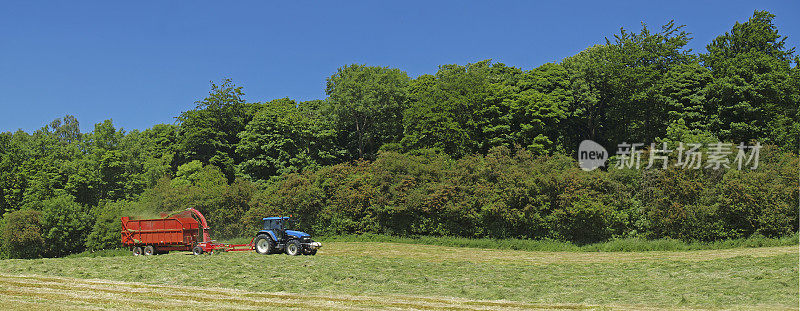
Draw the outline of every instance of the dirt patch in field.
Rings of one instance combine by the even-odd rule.
[[[345,256],[358,256],[400,258],[412,258],[424,260],[439,261],[499,262],[522,262],[536,264],[628,262],[662,260],[687,261],[703,261],[744,256],[757,257],[767,257],[793,253],[798,253],[798,246],[765,247],[761,248],[745,248],[714,250],[681,251],[619,252],[551,252],[484,249],[396,243],[358,242],[329,242],[320,251],[320,255]]]

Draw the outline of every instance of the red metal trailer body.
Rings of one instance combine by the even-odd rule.
[[[130,220],[129,217],[122,217],[122,244],[131,247],[143,247],[152,246],[156,252],[162,252],[172,250],[191,250],[193,246],[198,244],[199,222],[192,218],[174,218],[156,219]]]
[[[203,215],[192,207],[167,218],[155,219],[132,220],[128,217],[121,217],[122,226],[121,235],[122,244],[130,248],[135,255],[151,255],[173,251],[192,251],[196,254],[211,253],[218,251],[246,251],[254,249],[252,241],[248,244],[230,244],[216,243],[210,239],[209,228]]]

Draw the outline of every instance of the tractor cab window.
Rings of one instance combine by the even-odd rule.
[[[283,221],[279,220],[265,220],[264,223],[264,230],[284,230]]]

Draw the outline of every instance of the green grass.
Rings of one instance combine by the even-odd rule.
[[[0,275],[25,275],[54,276],[157,284],[239,289],[248,291],[297,293],[305,295],[369,295],[385,298],[410,294],[409,301],[423,297],[452,297],[483,300],[503,300],[550,305],[576,304],[582,306],[624,307],[638,309],[647,307],[670,308],[787,308],[796,309],[798,304],[798,250],[793,246],[668,252],[664,251],[636,252],[548,252],[463,248],[405,243],[341,242],[326,241],[318,256],[259,255],[252,252],[236,252],[213,255],[194,256],[185,251],[155,256],[79,257],[26,260],[0,260]]]
[[[572,243],[553,240],[503,239],[476,239],[456,237],[441,237],[425,236],[403,237],[370,234],[358,235],[325,236],[315,237],[315,240],[333,242],[382,242],[460,247],[467,247],[489,249],[498,249],[540,251],[616,252],[669,251],[679,251],[742,248],[798,245],[798,233],[780,238],[768,238],[761,236],[710,242],[686,242],[674,239],[664,239],[650,240],[639,238],[630,238],[616,239],[604,242],[584,245],[577,245]]]
[[[250,243],[253,238],[252,236],[248,237],[242,237],[227,239],[223,239],[216,241],[221,243],[238,244],[246,244]]]
[[[75,258],[98,257],[106,257],[125,256],[132,255],[131,251],[127,249],[112,249],[93,251],[84,251],[84,252],[67,255],[66,258]]]
[[[616,239],[604,242],[579,246],[572,243],[552,240],[496,239],[475,239],[455,237],[434,237],[430,236],[402,237],[372,234],[356,235],[323,236],[313,238],[317,241],[326,242],[375,242],[432,245],[455,247],[465,247],[487,249],[493,249],[562,252],[633,252],[656,251],[683,251],[783,246],[798,245],[798,233],[780,238],[768,238],[761,236],[753,236],[749,238],[733,239],[711,242],[693,242],[689,243],[673,239],[666,239],[650,240],[635,238]],[[68,255],[69,258],[90,257],[106,257],[131,255],[128,249],[111,249],[109,250],[89,251]],[[219,240],[220,243],[241,244],[246,244],[251,242],[252,237],[240,237],[229,239]]]

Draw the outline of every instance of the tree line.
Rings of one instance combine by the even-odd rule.
[[[160,124],[141,131],[116,128],[110,120],[95,125],[92,132],[82,133],[74,116],[63,117],[31,133],[21,131],[0,133],[0,253],[7,257],[59,256],[75,252],[119,246],[119,216],[157,217],[158,212],[196,207],[207,216],[217,237],[248,235],[262,216],[293,213],[303,228],[318,234],[373,233],[538,238],[591,242],[626,236],[712,240],[760,234],[772,237],[797,232],[797,151],[800,144],[800,70],[794,48],[787,47],[769,12],[756,11],[748,21],[737,24],[708,44],[706,53],[694,53],[686,48],[692,36],[672,21],[655,32],[644,26],[639,32],[624,31],[561,61],[526,70],[488,60],[466,65],[441,65],[436,73],[412,78],[400,69],[356,64],[341,67],[326,80],[326,99],[301,102],[286,98],[257,103],[244,101],[244,89],[228,79],[212,84],[208,96],[176,118],[175,124]],[[761,166],[753,171],[692,169],[638,170],[608,168],[590,172],[580,171],[574,159],[578,144],[588,138],[613,151],[620,142],[760,142],[764,147]]]

